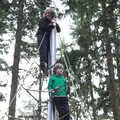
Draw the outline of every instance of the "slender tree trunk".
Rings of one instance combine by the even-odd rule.
[[[9,116],[8,120],[14,120],[16,108],[16,99],[18,84],[18,80],[19,74],[18,76],[19,71],[19,67],[20,55],[20,46],[22,37],[23,17],[23,12],[24,0],[20,0],[19,2],[19,6],[18,10],[19,9],[18,13],[17,24],[16,38],[15,49],[14,54],[14,58],[12,70],[12,76],[11,91],[10,95],[9,108]]]
[[[93,87],[91,79],[90,80],[90,90],[91,100],[92,108],[92,112],[93,120],[97,120],[96,116],[97,117],[96,111],[97,113],[96,109],[95,102],[94,104],[95,100],[93,94]]]
[[[89,60],[88,61],[88,65],[90,70],[88,71],[89,79],[89,87],[90,91],[91,101],[92,112],[93,120],[97,120],[97,113],[96,109],[94,96],[93,93],[94,93],[93,90],[93,85],[91,80],[92,78],[91,79],[91,75],[90,71],[92,71],[91,65],[91,61]],[[89,57],[87,58],[89,59]]]
[[[106,18],[108,17],[107,16],[111,17],[109,19],[110,22],[111,20],[112,28],[113,26],[115,30],[116,29],[113,23],[112,25],[112,22],[116,23],[115,22],[114,14],[113,12],[115,8],[115,4],[116,6],[115,2],[114,4],[110,4],[107,8],[104,3],[103,8],[103,10],[105,14],[104,17],[105,17],[104,19],[104,23],[105,27],[104,30],[105,38],[104,36],[105,40],[106,50],[107,63],[109,76],[108,77],[108,86],[110,94],[110,98],[112,110],[113,112],[114,120],[120,120],[120,91],[119,80],[116,80],[115,78],[115,74],[116,74],[114,70],[117,68],[114,68],[113,61],[112,48],[111,43],[111,39],[109,37],[109,27],[111,26],[110,23],[107,23],[107,22]]]
[[[42,102],[41,94],[42,88],[42,76],[40,71],[39,82],[39,97],[38,110],[38,119],[41,120],[42,118],[41,114],[42,108],[41,102]]]
[[[114,74],[114,69],[112,61],[113,61],[112,58],[111,47],[109,41],[106,46],[107,60],[108,67],[109,77],[109,83],[108,83],[110,91],[110,98],[113,112],[114,118],[114,120],[120,120],[120,91],[119,84],[117,83],[119,83],[116,79],[115,81]]]

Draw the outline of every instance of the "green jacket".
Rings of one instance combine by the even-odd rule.
[[[49,92],[57,88],[58,88],[56,92],[55,93],[51,93],[51,96],[54,97],[66,97],[68,94],[68,82],[67,78],[66,80],[64,76],[52,75],[51,74],[48,84],[48,88]]]

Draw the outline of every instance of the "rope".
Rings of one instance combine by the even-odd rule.
[[[34,90],[28,89],[24,87],[25,90],[36,92],[49,92],[46,90],[47,91],[44,90],[40,90],[42,91],[38,90]]]
[[[13,98],[9,104],[9,108],[10,107],[16,96],[16,95],[20,89],[20,86]],[[39,50],[42,44],[46,34],[46,31],[43,36],[40,44],[38,50]],[[28,72],[29,72],[31,67],[34,62],[33,62],[27,72],[24,78],[24,80],[27,76]],[[21,86],[22,86],[22,85],[21,84]]]
[[[68,72],[71,73],[76,78],[74,73],[71,68],[70,62],[69,59],[66,60],[66,57],[68,58],[67,54],[65,58],[65,52],[63,46],[61,46],[61,49],[60,50],[61,50],[61,54],[62,54],[63,59],[65,63]],[[59,37],[61,42],[61,45],[63,45],[63,42],[59,34]],[[74,86],[74,88],[76,87],[73,81],[71,81],[73,86]],[[77,91],[75,91],[78,98],[78,94],[77,94]],[[67,63],[69,63],[69,65]],[[68,62],[67,62],[68,61]],[[69,66],[69,67],[68,67]]]
[[[20,92],[22,86],[23,89],[23,84],[25,83],[21,84],[20,84],[16,93],[12,99],[9,104],[9,107],[10,107],[14,100],[17,94]],[[34,62],[33,62],[27,72],[24,78],[22,79],[25,80],[32,66]],[[7,112],[5,112],[4,114],[8,116],[10,115],[7,115]],[[9,108],[7,108],[7,111],[8,111]],[[3,116],[0,117],[3,118]]]
[[[38,102],[40,101],[38,100],[26,89],[22,86],[23,89],[26,90],[26,91],[29,95],[33,97],[33,99],[34,99]]]
[[[67,69],[69,73],[71,73],[74,77],[75,79],[76,77],[76,81],[77,79],[74,72],[73,72],[71,68],[72,68],[70,64],[69,58],[68,57],[63,47],[62,45],[61,49],[60,48],[62,56],[65,63]],[[74,92],[73,93],[75,97],[75,94],[77,98],[79,98],[77,90],[75,89]],[[59,37],[61,42],[61,46],[62,44],[63,46],[63,41],[61,39],[60,34]],[[72,86],[75,88],[76,88],[76,86],[72,80]],[[85,115],[86,110],[91,117],[89,110],[88,112],[88,110],[87,108],[84,113]],[[84,100],[82,99],[80,99],[81,103],[84,103]],[[81,93],[81,91],[78,92]],[[67,59],[67,60],[66,61],[66,59]],[[68,66],[69,66],[69,67],[68,68]],[[79,89],[80,89],[80,88],[79,87]],[[85,110],[85,107],[84,108]]]
[[[40,43],[38,50],[40,49],[44,39],[47,33],[45,32]]]

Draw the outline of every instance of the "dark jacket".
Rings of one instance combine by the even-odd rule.
[[[42,42],[46,42],[49,49],[50,43],[50,39],[49,41],[50,37],[50,34],[52,30],[54,27],[51,21],[50,21],[45,17],[44,17],[40,19],[39,24],[39,28],[36,35],[37,35],[38,39],[37,38],[38,42],[38,45],[40,45],[41,41],[43,38],[44,35],[44,41]],[[58,24],[56,24],[56,28],[57,32],[60,32],[61,30]]]
[[[42,35],[46,32],[49,37],[51,31],[54,27],[52,23],[51,24],[51,20],[50,22],[46,17],[44,17],[40,19],[39,24],[39,28],[37,32],[37,35]],[[57,32],[60,32],[61,30],[58,24],[56,24],[56,28]]]

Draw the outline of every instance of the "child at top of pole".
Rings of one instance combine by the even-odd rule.
[[[40,20],[39,22],[39,26],[36,36],[37,34],[37,39],[39,48],[40,60],[40,67],[44,74],[45,73],[46,75],[47,71],[48,63],[48,58],[50,50],[50,34],[53,28],[56,27],[57,32],[60,32],[61,30],[59,26],[56,22],[55,17],[55,13],[53,9],[54,8],[47,8],[44,12],[43,16]]]
[[[67,97],[69,93],[69,83],[67,79],[66,80],[66,76],[64,76],[64,68],[62,64],[60,63],[56,63],[53,68],[53,74],[50,76],[48,84],[48,89],[50,93],[51,97],[52,100],[58,111],[60,120],[68,120],[70,119],[69,112],[68,97]]]

